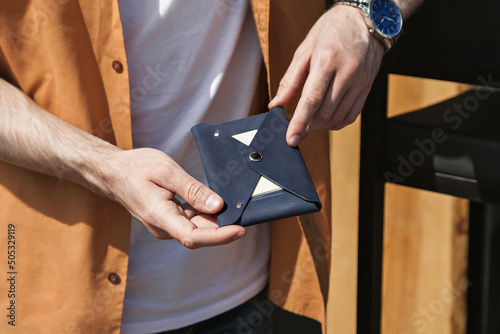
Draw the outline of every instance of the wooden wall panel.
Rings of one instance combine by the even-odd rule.
[[[332,257],[330,291],[330,295],[327,312],[327,334],[346,334],[355,333],[356,307],[356,299],[357,247],[357,230],[359,179],[360,123],[359,118],[355,123],[341,131],[331,132],[332,186],[333,191],[332,198]]]
[[[465,311],[465,295],[464,291],[467,247],[467,202],[453,197],[387,184],[386,205],[383,310],[382,328],[384,334],[402,334],[425,333],[454,334],[463,332]],[[333,186],[333,244],[331,286],[328,309],[327,332],[331,334],[344,334],[355,333],[357,231],[359,170],[359,142],[360,120],[343,130],[331,133],[332,182]],[[457,94],[466,89],[466,85],[392,76],[390,80],[389,115],[399,114],[431,104]]]

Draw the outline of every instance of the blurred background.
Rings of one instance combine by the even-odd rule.
[[[430,334],[455,334],[465,332],[467,267],[468,227],[468,200],[386,183],[385,216],[382,321],[382,333],[399,334],[423,333]],[[341,131],[331,132],[331,151],[333,192],[332,261],[330,296],[328,305],[327,334],[347,334],[356,332],[357,235],[360,138],[360,119]],[[424,107],[449,98],[469,89],[469,85],[433,80],[391,75],[389,79],[388,117]]]

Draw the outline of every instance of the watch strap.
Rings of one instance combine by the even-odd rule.
[[[399,37],[399,35],[394,37],[389,38],[381,35],[377,31],[374,27],[369,16],[369,12],[370,0],[335,0],[333,6],[340,5],[346,5],[354,7],[359,9],[364,15],[365,22],[371,35],[372,35],[384,44],[385,52],[388,52]]]
[[[367,0],[335,0],[333,6],[340,5],[338,4],[348,5],[354,7],[355,7],[361,10],[367,15],[368,15],[368,11],[369,1]]]

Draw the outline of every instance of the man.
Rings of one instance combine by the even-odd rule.
[[[324,14],[324,1],[251,1],[251,11],[246,1],[185,2],[163,2],[138,4],[133,1],[79,2],[75,0],[59,0],[51,2],[35,1],[25,4],[3,2],[0,23],[0,193],[0,220],[15,242],[14,256],[8,269],[10,281],[3,280],[2,291],[9,291],[8,318],[0,328],[40,333],[76,333],[161,332],[189,326],[231,311],[257,294],[269,282],[269,298],[290,311],[324,322],[324,305],[328,290],[329,244],[329,188],[328,133],[316,130],[339,129],[356,120],[384,54],[384,45],[370,34],[358,9],[340,4]],[[220,122],[264,111],[267,90],[275,97],[269,106],[288,105],[287,112],[292,117],[287,136],[288,144],[300,145],[325,208],[317,214],[245,229],[237,226],[218,228],[213,215],[222,208],[223,200],[197,180],[203,178],[187,133],[198,120]],[[405,17],[419,1],[398,1]],[[235,320],[230,331],[260,326]],[[261,81],[259,43],[268,81]],[[245,321],[252,312],[237,316]]]

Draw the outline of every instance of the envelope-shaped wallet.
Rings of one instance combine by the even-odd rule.
[[[286,134],[288,123],[284,110],[278,106],[266,113],[217,125],[199,124],[192,128],[193,133],[203,164],[209,187],[221,196],[225,202],[224,208],[217,215],[219,226],[235,224],[245,226],[320,211],[322,205],[299,149],[290,147],[286,142]]]

